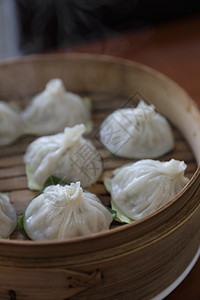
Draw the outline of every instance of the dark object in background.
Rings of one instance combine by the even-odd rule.
[[[26,54],[66,47],[101,37],[106,37],[131,28],[146,26],[151,23],[159,22],[200,12],[199,11],[199,4],[197,0],[186,1],[174,0],[172,1],[146,0],[84,0],[16,0],[20,34],[20,47],[22,52]]]

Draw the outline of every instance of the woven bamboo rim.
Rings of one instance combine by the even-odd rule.
[[[182,262],[181,266],[167,283],[163,282],[163,287],[181,273],[195,254],[198,248],[199,231],[193,229],[198,227],[199,223],[197,216],[200,208],[198,198],[199,194],[200,172],[199,164],[200,160],[200,138],[199,134],[200,122],[199,110],[184,90],[163,75],[145,66],[122,59],[96,55],[60,55],[41,55],[0,63],[0,97],[7,101],[14,100],[24,107],[33,95],[42,90],[49,79],[56,77],[62,78],[68,90],[84,95],[90,96],[93,102],[94,129],[96,130],[101,122],[108,113],[122,105],[137,89],[143,95],[155,105],[159,112],[166,116],[173,124],[173,128],[176,141],[175,151],[161,158],[164,160],[175,158],[185,161],[188,165],[188,169],[186,173],[190,180],[183,190],[167,204],[150,216],[128,225],[113,226],[111,230],[93,236],[74,239],[70,241],[50,241],[38,242],[23,240],[17,231],[10,240],[0,239],[0,251],[1,261],[0,266],[4,271],[10,268],[15,275],[19,272],[18,268],[35,268],[35,260],[40,268],[59,268],[63,266],[63,258],[73,257],[72,261],[65,261],[65,267],[73,268],[75,262],[76,268],[88,270],[87,263],[91,265],[106,264],[113,259],[121,259],[129,254],[137,256],[137,252],[144,256],[148,249],[156,249],[157,255],[150,255],[149,259],[153,261],[156,256],[161,265],[161,254],[158,249],[173,247],[173,239],[179,239],[180,235],[187,231],[186,237],[184,241],[180,238],[179,253],[183,250],[188,254],[188,258],[184,261],[185,254],[180,258],[178,254],[175,261]],[[25,148],[34,138],[27,136],[19,139],[11,147],[1,147],[0,152],[0,190],[10,192],[11,199],[20,216],[27,204],[33,198],[33,192],[28,191],[22,159]],[[107,158],[105,150],[93,134],[92,138],[103,158],[105,168],[104,173],[96,184],[88,189],[92,192],[97,193],[104,203],[108,204],[109,199],[102,182],[104,174],[110,174],[112,169],[125,163],[125,160]],[[159,100],[164,97],[164,102]],[[172,259],[172,254],[167,259]],[[158,286],[156,292],[160,291]],[[22,79],[26,80],[26,85]],[[155,261],[154,265],[158,268]]]

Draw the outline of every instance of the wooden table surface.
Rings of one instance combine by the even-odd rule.
[[[200,16],[193,16],[193,17],[181,19],[160,25],[156,25],[149,27],[130,31],[113,37],[96,42],[91,42],[84,45],[68,49],[67,52],[84,53],[92,53],[105,54],[129,59],[149,66],[163,73],[172,79],[185,89],[194,100],[200,105]],[[184,300],[200,300],[200,258],[189,274],[185,279],[166,299],[169,300],[179,299]]]

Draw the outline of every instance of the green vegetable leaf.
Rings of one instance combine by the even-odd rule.
[[[93,124],[92,120],[88,120],[88,121],[84,123],[85,127],[85,133],[83,134],[87,135],[91,133],[93,129]]]
[[[113,157],[114,155],[111,151],[107,149],[106,152],[109,157]]]
[[[43,184],[41,187],[35,180],[34,180],[32,171],[31,170],[29,164],[26,164],[26,172],[28,183],[28,187],[32,190],[39,191],[39,195],[47,186],[51,185],[55,185],[59,184],[65,186],[63,185],[69,184],[63,179],[61,179],[53,175],[50,175]]]
[[[43,193],[44,189],[49,186],[53,185],[57,185],[58,184],[62,186],[64,186],[70,183],[67,182],[63,180],[65,179],[61,179],[53,175],[50,175],[46,180],[40,189],[36,196],[36,197]]]
[[[115,220],[117,213],[116,211],[109,207],[105,206],[106,208],[111,214],[113,218],[113,220]]]
[[[129,224],[133,222],[135,220],[128,218],[130,217],[128,217],[124,215],[119,212],[116,212],[116,216],[115,216],[114,220],[121,223],[125,223]]]
[[[105,177],[104,176],[103,182],[106,189],[110,194],[111,191],[111,178]]]
[[[25,211],[22,216],[19,218],[18,223],[18,228],[21,234],[26,238],[30,240],[30,239],[26,232],[24,228],[24,223]]]
[[[128,224],[133,222],[134,220],[124,215],[115,209],[105,206],[111,214],[113,218],[113,221],[116,221],[120,223],[128,223]]]
[[[14,111],[18,113],[21,113],[21,107],[16,103],[18,102],[12,101],[11,101],[7,103],[10,108]]]
[[[53,175],[52,175],[48,177],[44,183],[42,187],[43,188],[39,190],[42,191],[47,187],[51,185],[55,185],[59,184],[59,185],[63,186],[70,183],[67,182],[63,179],[61,179]]]
[[[112,208],[107,207],[107,208],[111,213],[113,217],[113,221],[114,220],[121,223],[128,223],[128,224],[133,222],[134,220],[126,216],[119,211],[113,203],[111,200],[111,206]],[[111,192],[111,178],[105,177],[104,178],[104,185],[106,189],[110,194]]]
[[[29,164],[26,164],[26,172],[28,183],[28,187],[32,190],[40,191],[39,190],[41,189],[41,185],[40,187],[37,182],[34,180],[32,171],[31,170]]]
[[[116,216],[115,216],[114,220],[121,223],[127,223],[129,224],[133,222],[134,220],[126,216],[119,211],[114,204],[112,200],[111,202],[112,210],[114,210],[116,212]]]
[[[92,109],[92,102],[90,98],[86,96],[84,97],[82,97],[82,99],[86,107],[90,110]]]
[[[52,175],[47,178],[39,192],[40,195],[44,190],[47,187],[51,185],[56,185],[58,184],[62,186],[69,185],[70,185],[70,183],[53,175]],[[84,192],[88,192],[87,190],[83,189]]]

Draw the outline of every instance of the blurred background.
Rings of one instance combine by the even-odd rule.
[[[0,0],[0,58],[1,60],[22,55],[43,52],[67,49],[73,46],[80,45],[90,41],[108,38],[131,30],[135,30],[148,27],[152,25],[170,21],[176,19],[199,14],[200,10],[198,1],[194,0],[187,1],[185,0],[162,0],[164,1],[155,0],[59,0]]]

